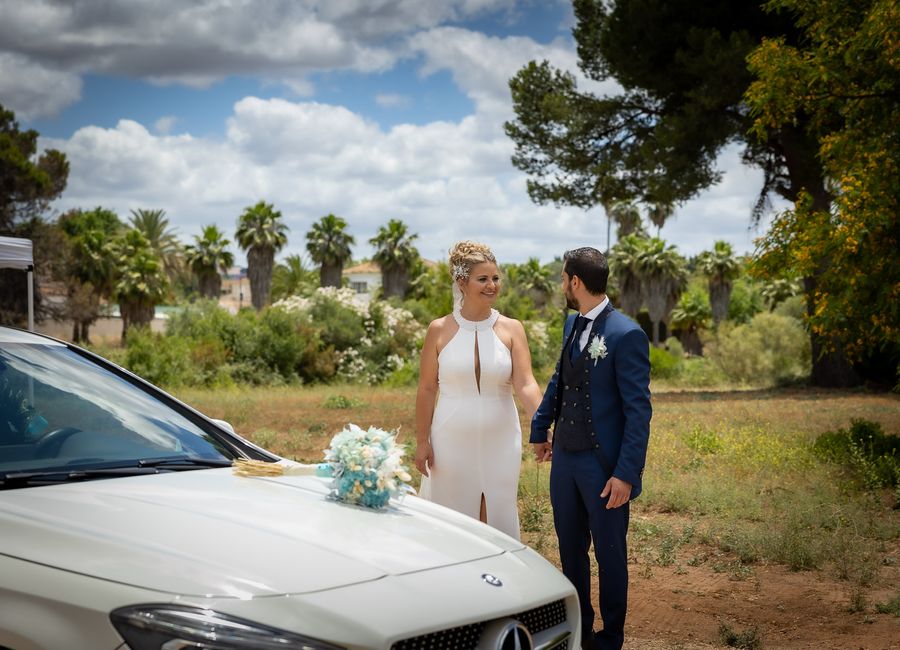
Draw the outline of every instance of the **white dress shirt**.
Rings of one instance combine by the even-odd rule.
[[[591,330],[593,326],[593,322],[606,307],[609,302],[608,296],[603,299],[603,301],[588,312],[581,315],[590,320],[581,334],[578,344],[579,353],[588,343]]]

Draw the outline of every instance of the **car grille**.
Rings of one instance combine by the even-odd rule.
[[[482,622],[447,629],[398,641],[391,646],[391,650],[471,650],[476,647],[486,624]],[[566,606],[562,599],[510,616],[523,624],[532,635],[566,622]],[[555,646],[553,650],[567,650],[568,642]]]

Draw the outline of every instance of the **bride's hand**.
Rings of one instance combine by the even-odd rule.
[[[425,476],[429,476],[429,468],[434,466],[434,457],[432,448],[430,442],[422,442],[417,444],[415,459],[416,466],[420,473]]]

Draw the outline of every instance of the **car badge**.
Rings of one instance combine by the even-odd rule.
[[[484,581],[488,584],[494,586],[499,587],[503,585],[502,581],[494,575],[486,573],[481,576]]]
[[[526,626],[522,623],[514,619],[507,618],[493,621],[487,625],[479,641],[478,647],[493,650],[534,650],[534,641]]]

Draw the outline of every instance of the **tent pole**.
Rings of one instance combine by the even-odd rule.
[[[34,266],[30,264],[27,269],[27,283],[28,287],[27,289],[28,293],[27,297],[28,301],[28,331],[34,331],[34,287],[33,276]]]

